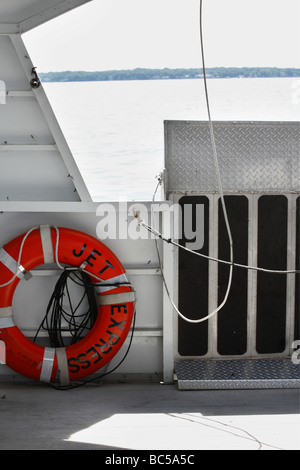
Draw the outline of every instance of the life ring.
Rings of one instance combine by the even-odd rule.
[[[59,381],[61,385],[67,385],[71,382],[91,375],[111,361],[123,344],[129,332],[135,308],[135,293],[128,281],[124,268],[113,252],[100,241],[89,235],[72,229],[42,225],[12,240],[0,250],[0,310],[0,339],[5,343],[6,361],[8,367],[26,377],[48,383]],[[76,343],[62,348],[45,347],[34,343],[21,332],[14,322],[12,304],[14,292],[21,278],[38,266],[55,262],[60,266],[66,265],[83,269],[95,285],[99,305],[97,318],[92,328],[85,337]]]

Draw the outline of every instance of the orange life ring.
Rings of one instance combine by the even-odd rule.
[[[71,381],[84,378],[94,373],[108,363],[117,353],[127,337],[133,317],[135,305],[135,294],[127,279],[124,268],[114,253],[100,241],[91,236],[75,230],[42,225],[12,240],[0,250],[0,310],[0,338],[5,344],[7,366],[24,376],[49,383],[59,380],[61,385],[68,385]],[[89,275],[91,280],[96,286],[99,307],[97,318],[92,328],[86,336],[78,342],[64,348],[49,348],[34,343],[21,332],[14,322],[12,304],[14,292],[21,278],[35,267],[55,261],[62,268],[62,264],[83,269]]]

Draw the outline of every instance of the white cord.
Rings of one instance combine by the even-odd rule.
[[[159,264],[164,286],[169,299],[174,309],[181,318],[187,322],[192,323],[200,323],[205,321],[216,314],[225,304],[227,300],[230,290],[232,279],[232,275],[233,265],[230,266],[229,279],[227,288],[225,296],[223,300],[219,306],[209,314],[202,318],[193,320],[193,319],[188,318],[181,313],[175,304],[170,294],[164,274],[161,260],[160,256],[157,242],[157,238],[155,238],[155,243]],[[143,226],[159,237],[166,241],[170,243],[175,244],[172,239],[167,239],[161,236],[161,234],[151,227],[146,224],[140,217],[138,213],[134,213],[135,216],[138,220],[139,224]],[[160,181],[159,181],[157,185],[153,196],[152,203],[152,212],[153,210],[154,202],[155,197]],[[190,250],[193,254],[197,253]],[[180,245],[177,246],[181,247]],[[153,219],[154,222],[154,216]],[[152,215],[153,216],[153,211]]]
[[[164,236],[158,231],[153,227],[147,224],[146,224],[144,220],[140,218],[139,214],[135,213],[134,212],[134,216],[138,219],[138,223],[145,228],[151,233],[162,240],[175,246],[178,248],[185,250],[195,255],[212,261],[229,265],[231,264],[231,262],[217,258],[212,257],[198,252],[193,251],[186,247],[176,242],[172,239]],[[299,270],[280,270],[270,269],[259,267],[241,264],[233,262],[232,266],[243,268],[250,270],[259,271],[270,273],[279,274],[299,274],[300,272]]]
[[[283,274],[289,274],[299,272],[295,270],[274,270],[244,265],[233,262],[233,242],[224,197],[217,153],[213,127],[210,110],[206,76],[206,72],[204,56],[204,52],[202,28],[202,0],[200,0],[200,37],[204,84],[209,126],[211,143],[217,177],[219,191],[225,222],[226,228],[228,235],[230,247],[230,261],[221,260],[191,250],[175,242],[173,239],[165,237],[154,228],[145,223],[144,219],[141,219],[138,213],[134,214],[138,221],[139,225],[144,226],[147,230],[163,240],[181,249],[183,249],[193,254],[207,259],[213,261],[230,265],[229,275],[227,289],[223,300],[217,308],[206,316],[202,318],[194,320],[185,317],[179,310],[175,304],[171,296],[165,279],[157,242],[157,238],[155,238],[155,242],[159,264],[162,275],[163,283],[170,301],[174,309],[181,318],[190,323],[199,323],[207,320],[218,312],[225,304],[228,298],[231,287],[233,270],[233,266],[259,271]],[[159,180],[153,195],[152,204],[152,216],[153,216],[153,204],[158,187],[161,181]],[[154,223],[154,217],[152,219]]]
[[[59,231],[58,227],[51,225],[49,226],[53,228],[56,230],[56,236],[55,253],[55,262],[57,265],[61,270],[76,270],[79,268],[75,267],[64,267],[59,263],[58,256],[59,238],[59,236],[60,238]]]
[[[200,35],[201,51],[203,75],[207,108],[211,142],[213,155],[217,177],[219,190],[226,227],[228,235],[230,247],[230,266],[228,282],[226,292],[223,300],[217,308],[203,318],[193,320],[186,317],[180,312],[170,295],[164,275],[163,271],[157,243],[157,239],[155,239],[156,248],[161,271],[164,285],[168,296],[173,307],[179,316],[184,320],[190,323],[198,323],[206,321],[217,313],[226,303],[231,289],[233,269],[233,243],[224,197],[217,153],[213,128],[210,111],[206,77],[206,73],[204,57],[204,53],[202,29],[202,0],[200,0]],[[149,230],[152,229],[142,221],[138,222]],[[155,196],[160,181],[159,181],[154,193],[152,203],[152,208]],[[163,237],[154,229],[157,235],[161,238]],[[176,243],[169,239],[168,242]]]
[[[194,320],[185,317],[179,310],[175,304],[170,294],[165,277],[157,242],[158,238],[177,247],[177,248],[185,250],[193,254],[218,263],[231,264],[230,269],[228,286],[231,286],[232,276],[232,268],[234,266],[251,270],[259,271],[277,274],[291,274],[300,273],[298,270],[275,270],[239,264],[211,257],[194,251],[177,243],[171,238],[165,237],[153,227],[145,223],[145,222],[140,216],[138,212],[134,212],[134,216],[138,219],[138,224],[142,226],[157,237],[155,239],[155,243],[159,265],[165,289],[169,299],[174,309],[182,319],[190,323],[199,323],[207,320],[218,312],[225,304],[227,300],[229,291],[229,287],[228,287],[224,298],[221,304],[216,309],[206,316],[200,319]],[[153,209],[153,205],[155,197],[160,181],[159,181],[154,192],[152,203],[152,219],[154,223]]]

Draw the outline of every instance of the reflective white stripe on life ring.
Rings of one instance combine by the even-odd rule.
[[[66,352],[66,348],[64,347],[60,347],[62,348],[56,348],[56,353],[58,368],[59,374],[59,378],[60,386],[66,386],[70,384],[68,365]]]
[[[119,286],[114,286],[111,284],[126,284],[128,283],[128,279],[125,273],[124,273],[120,275],[112,278],[102,282],[101,281],[101,285],[97,285],[96,288],[97,293],[101,294],[99,293],[107,292],[114,289],[115,288]]]
[[[55,350],[56,349],[52,348],[45,347],[43,360],[41,373],[40,377],[40,381],[49,383],[50,382],[53,368],[55,354]]]
[[[15,326],[13,318],[13,313],[12,306],[7,306],[9,307],[4,307],[0,308],[0,329],[3,328],[1,329],[9,328]]]
[[[13,315],[13,313],[12,306],[7,306],[9,307],[4,307],[0,308],[0,318],[8,317],[12,317]]]
[[[51,230],[50,225],[41,225],[40,228],[40,234],[41,238],[44,261],[45,264],[54,262],[54,257],[52,241],[51,236]]]
[[[129,302],[135,302],[136,298],[135,291],[131,291],[129,292],[120,293],[116,294],[112,294],[98,295],[98,304],[101,305],[110,305],[121,304]]]
[[[4,329],[13,327],[15,326],[13,318],[10,316],[8,317],[6,317],[0,318],[0,329]]]
[[[0,262],[1,262],[17,277],[21,279],[24,275],[26,271],[26,270],[22,265],[18,266],[17,261],[8,253],[2,248],[0,251]]]

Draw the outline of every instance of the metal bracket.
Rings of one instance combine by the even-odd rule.
[[[41,83],[39,78],[36,72],[36,67],[33,67],[31,73],[34,77],[30,82],[31,87],[34,89],[36,89],[40,87]]]

